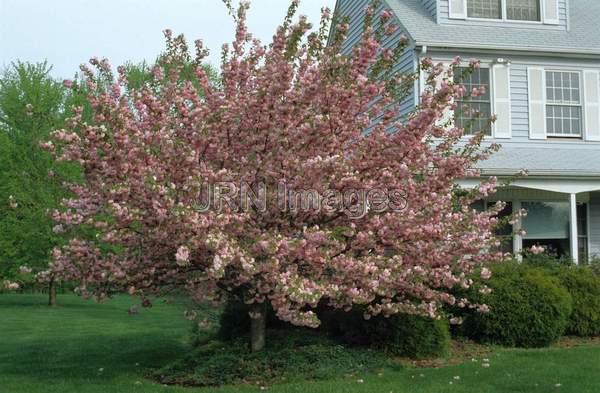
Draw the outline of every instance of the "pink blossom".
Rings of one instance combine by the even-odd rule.
[[[9,199],[9,204],[10,208],[14,209],[18,208],[19,205],[18,204],[15,200],[15,199],[11,194],[8,199]]]
[[[189,261],[190,252],[187,246],[180,246],[177,251],[176,255],[175,255],[177,263],[180,265],[186,265]]]
[[[470,59],[469,62],[469,66],[474,68],[476,69],[480,68],[481,63],[479,59]]]
[[[5,288],[9,290],[16,290],[20,289],[20,285],[18,283],[14,282],[5,282]]]
[[[483,280],[488,280],[491,278],[492,274],[491,270],[485,267],[481,270],[481,274],[480,275]]]
[[[193,310],[187,310],[184,312],[184,316],[186,320],[192,321],[196,319],[197,317],[197,312]]]
[[[22,274],[28,274],[32,272],[32,269],[26,266],[20,266],[19,271]]]
[[[382,10],[381,17],[382,21],[386,22],[386,21],[390,20],[393,16],[393,12],[390,10],[384,10],[383,12]]]
[[[535,245],[531,247],[529,251],[533,254],[535,255],[539,255],[544,253],[546,251],[545,247],[536,245]]]

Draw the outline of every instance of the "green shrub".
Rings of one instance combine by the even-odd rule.
[[[348,312],[328,310],[322,313],[323,329],[327,331],[333,336],[350,345],[357,346],[366,346],[384,350],[390,354],[420,359],[425,358],[439,357],[448,353],[450,342],[450,334],[447,322],[442,320],[434,320],[422,317],[402,314],[387,318],[379,316],[368,320],[364,319],[363,312],[359,310]]]
[[[573,261],[573,260],[567,257],[563,257],[557,258],[556,256],[550,255],[546,253],[536,254],[529,252],[523,252],[523,263],[532,267],[536,267],[555,272],[570,266],[576,266]]]
[[[462,332],[468,337],[481,342],[498,344],[506,346],[529,347],[544,347],[554,342],[565,332],[572,309],[572,299],[566,289],[561,286],[557,278],[553,277],[543,269],[530,266],[526,264],[507,263],[495,268],[493,277],[487,284],[494,291],[489,295],[482,295],[476,292],[475,288],[471,290],[470,298],[479,303],[486,304],[492,309],[489,313],[473,312],[467,313]]]
[[[591,258],[589,262],[589,267],[593,274],[598,275],[600,276],[600,257],[599,259],[596,255],[595,257]]]
[[[585,337],[600,336],[600,276],[596,275],[589,267],[571,267],[573,268],[564,269],[558,276],[562,285],[567,289],[573,300],[573,310],[569,319],[567,330],[567,334]]]
[[[393,365],[384,354],[370,349],[347,348],[318,332],[298,329],[267,330],[267,347],[262,351],[253,354],[249,349],[247,339],[241,339],[226,341],[209,341],[198,347],[181,360],[169,366],[152,373],[151,377],[163,384],[174,384],[188,386],[217,386],[246,383],[266,383],[330,379],[353,373],[373,372]]]

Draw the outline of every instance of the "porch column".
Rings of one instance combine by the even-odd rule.
[[[520,232],[522,228],[522,220],[518,218],[515,222],[513,226],[513,253],[516,257],[520,262],[522,259],[523,238]],[[521,208],[521,200],[513,200],[512,205],[513,213],[518,212]]]
[[[572,259],[575,264],[579,264],[578,247],[578,236],[577,213],[577,203],[576,194],[572,193],[570,195],[570,250]]]

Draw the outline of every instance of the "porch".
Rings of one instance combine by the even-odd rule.
[[[503,214],[515,212],[522,208],[527,210],[528,215],[508,229],[508,235],[513,234],[511,243],[504,246],[518,256],[523,250],[539,244],[557,256],[570,258],[576,263],[586,263],[592,258],[600,256],[600,180],[596,179],[525,178],[513,182],[510,187],[501,189],[484,203],[493,203],[499,200],[506,202],[508,207]],[[479,182],[475,180],[464,180],[459,183],[464,187],[475,187]],[[526,231],[525,235],[519,234],[521,228]]]

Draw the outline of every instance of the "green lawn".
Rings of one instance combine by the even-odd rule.
[[[59,297],[60,308],[52,309],[46,307],[44,296],[30,295],[0,295],[0,393],[108,393],[131,392],[248,392],[259,391],[258,387],[247,386],[218,389],[187,389],[161,386],[144,379],[143,375],[150,369],[164,365],[178,358],[186,351],[190,324],[183,319],[181,306],[156,305],[150,310],[140,310],[139,315],[129,316],[127,310],[136,300],[124,296],[100,305],[67,295]],[[492,393],[544,393],[549,392],[600,393],[600,346],[591,345],[567,349],[557,348],[538,350],[498,350],[489,356],[490,368],[484,368],[480,360],[442,369],[408,369],[384,372],[380,375],[358,375],[339,380],[287,384],[268,387],[270,392],[347,392],[442,393],[447,392]]]

